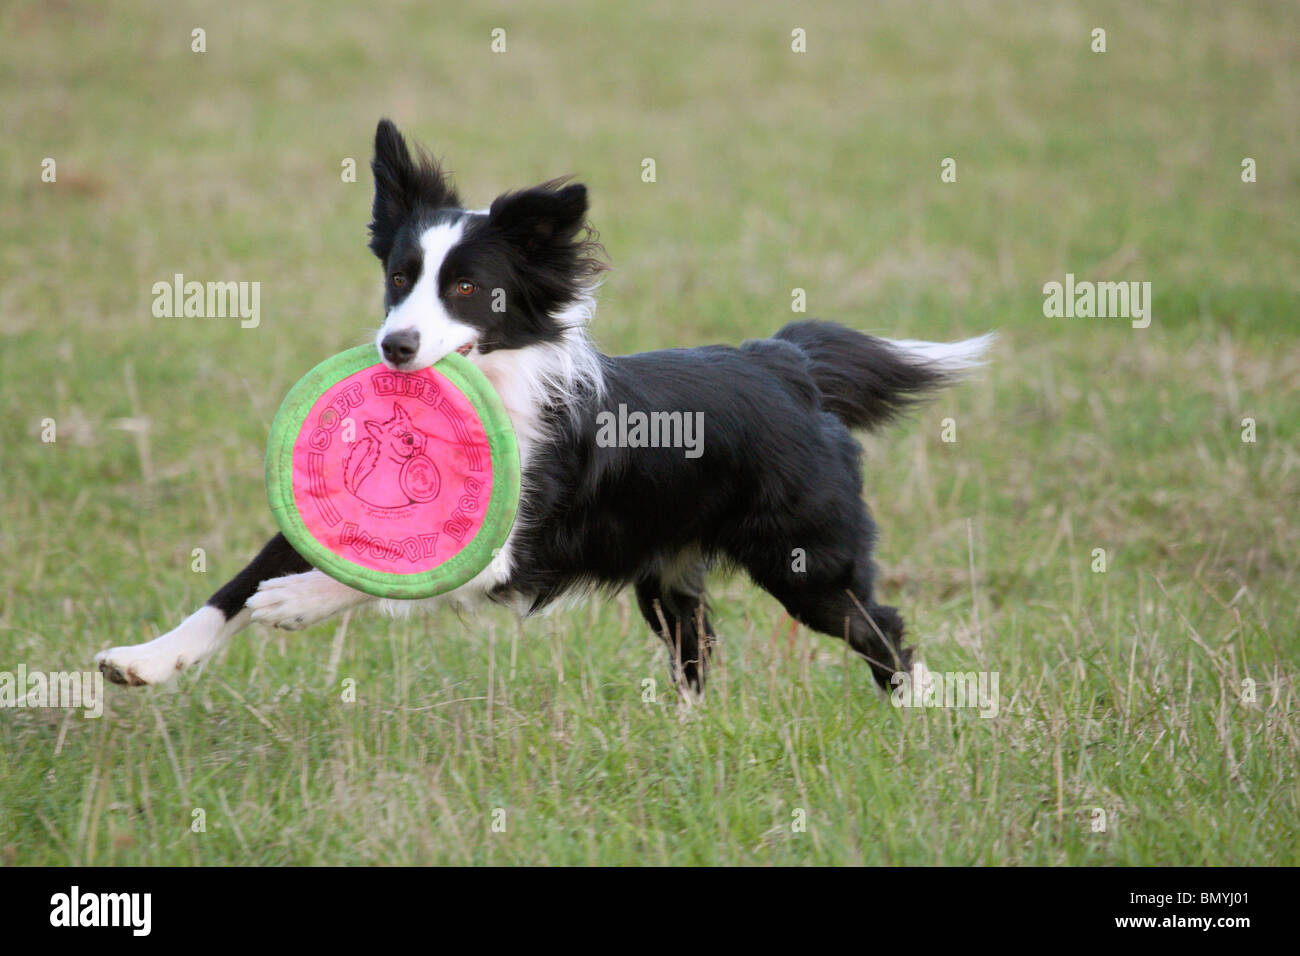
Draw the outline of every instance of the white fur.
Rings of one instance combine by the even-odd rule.
[[[991,332],[981,336],[954,342],[933,342],[917,340],[884,340],[893,348],[913,360],[947,374],[958,374],[983,365],[985,355],[995,340],[996,334]]]
[[[469,356],[494,386],[511,420],[519,452],[521,472],[526,474],[533,450],[548,437],[543,412],[547,407],[559,406],[576,416],[583,400],[599,400],[605,389],[600,357],[587,334],[586,327],[596,311],[594,294],[590,292],[552,317],[564,328],[561,340],[514,350],[497,350],[484,354],[474,351]],[[491,564],[458,591],[486,592],[509,579],[512,567],[513,542],[524,524],[520,516]],[[526,600],[517,609],[522,616],[527,611]]]
[[[210,657],[227,639],[247,626],[251,613],[245,608],[228,622],[221,610],[205,605],[188,617],[173,630],[147,643],[113,648],[96,654],[95,660],[103,671],[119,682],[135,685],[160,683],[170,679],[183,670]]]
[[[599,399],[604,391],[603,373],[599,356],[586,333],[586,325],[594,311],[594,299],[588,296],[554,316],[564,329],[560,341],[533,345],[523,349],[502,349],[483,354],[473,351],[469,357],[491,381],[511,418],[520,446],[521,464],[526,463],[528,452],[546,437],[542,413],[547,406],[558,406],[576,415],[583,400]]]
[[[419,334],[419,346],[415,358],[404,366],[404,370],[412,371],[430,366],[448,354],[475,340],[477,333],[473,328],[452,318],[443,304],[438,283],[442,264],[449,252],[463,238],[464,220],[453,223],[436,225],[425,231],[419,240],[425,256],[420,276],[405,299],[389,312],[377,334],[376,343],[383,358],[381,342],[389,333],[412,330]]]
[[[309,627],[345,610],[374,600],[371,596],[340,583],[317,569],[306,572],[262,581],[258,590],[246,601],[246,609],[251,611],[251,621],[287,630],[296,630]]]

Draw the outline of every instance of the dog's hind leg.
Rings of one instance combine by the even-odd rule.
[[[809,628],[847,641],[851,649],[866,660],[877,683],[888,692],[891,688],[891,679],[896,672],[911,670],[912,652],[903,642],[905,628],[901,617],[895,608],[874,603],[872,595],[873,568],[869,559],[863,557],[845,574],[831,578],[808,575],[803,578],[787,577],[778,582],[759,582],[783,604],[792,617]]]
[[[816,631],[848,641],[849,647],[868,662],[876,682],[888,692],[895,672],[911,670],[912,653],[904,644],[904,622],[896,609],[874,603],[874,564],[870,555],[875,532],[863,505],[857,514],[848,513],[831,534],[807,532],[793,536],[792,541],[808,542],[821,541],[816,547],[760,549],[751,546],[733,555],[749,572],[754,581],[780,601],[795,620]],[[782,555],[799,551],[799,560],[787,563]]]
[[[112,682],[136,686],[160,683],[212,655],[225,641],[257,619],[281,626],[306,626],[308,615],[287,599],[289,595],[281,584],[275,600],[267,602],[260,618],[258,609],[246,606],[263,585],[306,578],[306,587],[296,588],[299,603],[308,593],[313,607],[313,622],[368,598],[330,579],[338,593],[326,594],[314,576],[325,578],[296,553],[282,535],[276,535],[249,565],[213,595],[206,604],[171,631],[145,644],[112,648],[95,655],[100,669]],[[276,616],[280,608],[287,612],[287,625]]]
[[[697,693],[703,690],[711,651],[715,638],[706,614],[707,607],[703,596],[705,565],[699,558],[683,558],[669,570],[637,581],[635,588],[640,611],[651,628],[668,646],[674,679]]]

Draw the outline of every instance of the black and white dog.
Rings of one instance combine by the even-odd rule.
[[[713,636],[703,600],[705,574],[714,564],[742,568],[807,627],[848,641],[886,688],[893,673],[911,665],[896,609],[876,603],[872,549],[876,530],[862,500],[861,450],[849,429],[881,426],[918,399],[979,363],[990,336],[950,344],[879,339],[825,321],[794,321],[767,340],[612,357],[597,353],[587,335],[603,254],[586,223],[587,193],[584,185],[556,181],[499,196],[487,210],[467,211],[439,166],[421,153],[413,158],[401,134],[387,119],[378,125],[372,167],[375,183],[370,247],[384,266],[386,318],[377,336],[378,355],[394,370],[416,371],[457,350],[480,368],[498,390],[516,431],[524,477],[518,519],[494,561],[467,585],[432,601],[490,600],[533,613],[566,594],[634,587],[642,616],[669,647],[676,677],[692,690],[702,689]],[[159,683],[212,655],[226,640],[253,621],[288,629],[306,628],[359,604],[378,603],[391,612],[422,603],[373,599],[315,570],[277,534],[251,563],[174,630],[148,643],[102,651],[95,659],[111,681],[134,685]],[[662,442],[610,441],[600,423],[634,412],[687,416],[704,428],[694,452]]]

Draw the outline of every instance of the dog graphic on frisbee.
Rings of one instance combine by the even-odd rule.
[[[366,420],[364,426],[367,435],[354,443],[343,464],[343,484],[347,491],[365,503],[381,509],[399,508],[431,501],[438,496],[441,484],[440,474],[434,462],[426,453],[429,435],[416,427],[409,413],[398,402],[394,402],[391,417],[384,421]]]

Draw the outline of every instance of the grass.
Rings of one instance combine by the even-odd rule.
[[[735,3],[621,6],[578,1],[527,13],[501,2],[443,15],[415,2],[379,14],[331,4],[8,3],[0,13],[0,171],[5,215],[0,216],[0,671],[85,668],[97,650],[167,631],[244,563],[272,531],[260,476],[266,433],[281,396],[318,359],[364,340],[380,319],[378,271],[364,249],[369,135],[383,114],[448,158],[469,201],[566,172],[582,176],[614,267],[593,332],[608,352],[758,337],[789,321],[792,288],[807,289],[808,312],[899,337],[940,338],[1000,330],[993,366],[887,434],[867,438],[867,500],[881,522],[882,600],[899,605],[932,669],[998,671],[1001,711],[894,709],[838,641],[792,628],[777,605],[738,577],[711,586],[724,657],[704,706],[688,708],[668,682],[664,655],[625,596],[520,625],[504,614],[397,621],[361,616],[296,635],[245,631],[223,657],[169,689],[110,690],[103,720],[38,709],[0,710],[0,861],[23,864],[450,863],[1296,864],[1300,812],[1296,661],[1300,654],[1300,490],[1297,74],[1300,13],[1292,3],[1114,3],[802,4]],[[1151,281],[1155,321],[1043,318],[1041,284],[1065,276]],[[262,282],[262,321],[153,318],[150,286],[174,275]],[[807,29],[808,53],[790,53],[792,28]],[[1089,51],[1092,27],[1107,29],[1107,53]],[[957,183],[939,181],[942,158],[957,159]],[[57,160],[57,183],[40,182],[42,158]],[[507,29],[507,53],[488,49],[495,26]],[[193,28],[207,30],[207,53],[190,52]],[[1245,156],[1257,160],[1258,182],[1240,181]],[[339,177],[346,157],[360,166],[356,184]],[[641,181],[643,158],[656,159],[657,182]],[[40,441],[44,418],[56,420],[57,442]]]

